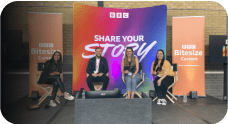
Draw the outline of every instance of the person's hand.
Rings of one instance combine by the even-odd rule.
[[[103,76],[103,73],[99,73],[98,75],[99,77]]]
[[[123,72],[127,74],[130,72],[127,70],[125,71]]]
[[[160,78],[157,82],[158,86],[161,86],[161,80]]]
[[[158,72],[154,71],[153,70],[152,75],[157,75],[157,73]]]
[[[55,75],[59,74],[59,72],[55,72],[57,71],[54,72],[49,75]]]
[[[54,75],[60,75],[60,73],[56,71],[52,73],[54,73]]]
[[[135,76],[136,75],[132,75],[132,80]]]
[[[93,77],[97,77],[99,75],[97,73],[93,73],[92,75]]]

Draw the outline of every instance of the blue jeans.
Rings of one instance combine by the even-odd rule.
[[[137,73],[133,79],[132,80],[132,76],[127,75],[124,77],[124,81],[125,79],[127,86],[126,84],[126,89],[132,91],[136,91],[136,88],[137,84],[141,79],[141,77],[139,73],[138,74]]]

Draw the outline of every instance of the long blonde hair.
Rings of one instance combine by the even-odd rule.
[[[133,66],[135,66],[136,62],[135,64],[135,59],[133,49],[131,47],[127,47],[125,53],[124,64],[125,66],[129,66],[129,65],[127,53],[127,49],[131,49],[132,53],[131,58],[131,66],[130,64],[131,68]]]

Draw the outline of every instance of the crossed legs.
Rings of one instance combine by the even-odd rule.
[[[53,85],[52,95],[51,99],[54,100],[55,100],[56,95],[59,87],[61,91],[64,95],[65,97],[67,93],[63,84],[59,76],[55,76],[57,77],[50,78],[49,81],[51,81]]]

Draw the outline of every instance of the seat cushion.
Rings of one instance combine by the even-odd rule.
[[[102,86],[103,86],[103,82],[93,82],[94,87],[95,91],[97,91],[101,90]]]

